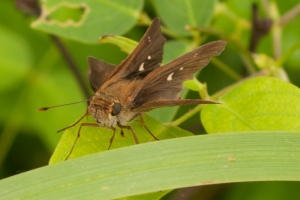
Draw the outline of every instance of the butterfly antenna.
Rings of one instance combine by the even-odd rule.
[[[58,105],[54,106],[45,107],[41,108],[38,108],[39,111],[44,111],[54,108],[64,106],[76,104],[84,102],[88,102],[91,100],[85,100],[77,102],[76,102],[65,104]]]

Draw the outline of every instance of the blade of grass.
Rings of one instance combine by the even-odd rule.
[[[252,181],[268,181],[273,180],[300,181],[300,132],[280,132],[251,132],[215,134],[186,137],[142,144],[108,151],[74,159],[34,170],[18,175],[0,181],[0,199],[108,199],[112,199],[152,192],[191,186],[224,183]]]

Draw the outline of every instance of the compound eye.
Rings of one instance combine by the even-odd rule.
[[[115,102],[112,108],[112,110],[111,115],[114,116],[118,115],[120,112],[122,108],[121,104],[119,103],[117,103]]]

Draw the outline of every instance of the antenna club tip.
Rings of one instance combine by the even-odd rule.
[[[42,108],[38,108],[39,111],[44,111],[48,110],[48,107],[44,107]]]

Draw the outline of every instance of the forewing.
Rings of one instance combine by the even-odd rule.
[[[192,79],[194,73],[200,70],[208,64],[212,56],[218,56],[224,49],[227,42],[220,40],[218,41],[210,42],[188,53],[153,71],[145,78],[140,86],[136,88],[133,94],[134,98],[132,105],[135,108],[139,107],[148,102],[155,101],[161,99],[178,99],[181,91],[183,88],[182,82],[186,80]]]
[[[156,100],[148,102],[144,104],[137,108],[139,112],[146,112],[156,108],[162,107],[175,106],[180,106],[198,104],[219,104],[219,102],[207,100],[191,99],[177,99],[173,100],[167,99],[163,99],[165,100]]]
[[[88,61],[89,69],[87,73],[90,83],[94,92],[96,92],[108,79],[111,75],[115,68],[115,66],[113,65],[97,59],[93,57],[88,57]]]
[[[130,55],[124,60],[121,63],[114,71],[111,77],[105,86],[106,87],[110,86],[113,83],[121,79],[127,79],[131,80],[138,79],[143,79],[147,75],[154,70],[159,67],[162,61],[163,51],[163,46],[165,42],[165,38],[162,34],[160,27],[160,22],[158,18],[155,18],[138,45]]]

